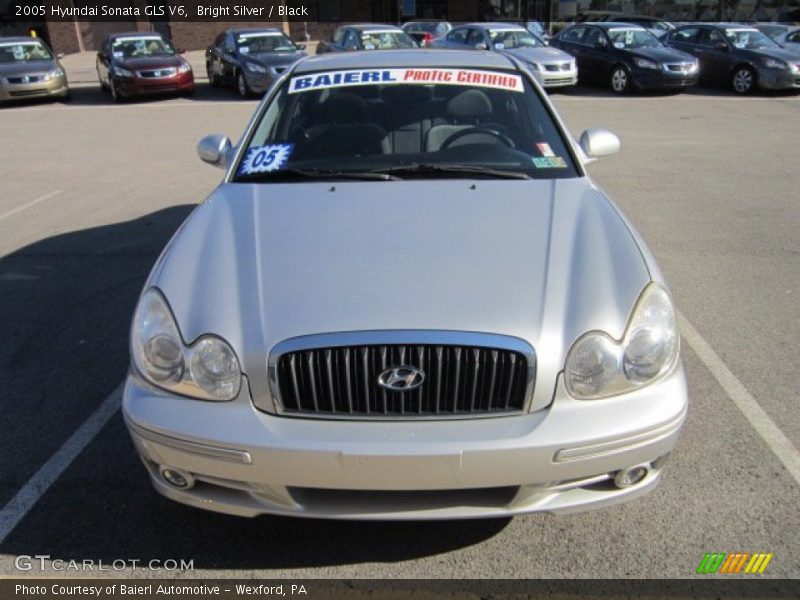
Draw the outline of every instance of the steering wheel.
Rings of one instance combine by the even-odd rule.
[[[516,147],[514,142],[509,136],[498,131],[490,128],[476,126],[456,132],[444,140],[439,149],[439,150],[443,150],[447,148],[457,140],[463,137],[476,134],[485,134],[497,139],[510,148],[515,149]]]

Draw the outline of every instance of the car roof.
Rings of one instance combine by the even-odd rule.
[[[499,22],[477,22],[473,23],[464,24],[465,27],[468,27],[486,30],[523,30],[527,31],[523,25],[515,23]]]
[[[128,38],[157,37],[163,39],[162,35],[156,32],[148,31],[133,31],[131,32],[124,32],[109,34],[108,37],[109,40]]]
[[[639,30],[645,30],[645,28],[640,25],[633,23],[625,22],[607,21],[602,22],[588,22],[580,25],[600,27],[599,28],[607,30],[615,28],[619,28]]]
[[[394,25],[387,24],[371,23],[359,23],[355,24],[350,24],[342,27],[353,29],[358,31],[379,30],[391,30],[402,31],[400,28]]]
[[[473,50],[447,49],[395,49],[393,50],[377,50],[365,52],[328,53],[309,57],[300,61],[295,68],[295,73],[301,73],[326,70],[348,69],[438,67],[516,69],[515,64],[502,53],[492,52],[481,52]]]
[[[36,38],[29,36],[0,36],[0,43],[8,43],[25,42],[38,41],[46,44],[44,40],[40,38]]]
[[[225,32],[230,33],[235,35],[251,33],[284,33],[281,29],[275,28],[247,28],[243,29],[230,29]]]

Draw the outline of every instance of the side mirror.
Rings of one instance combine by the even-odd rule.
[[[486,50],[488,49],[488,45],[484,42],[479,42],[474,45],[475,48],[479,50]]]
[[[304,50],[308,47],[306,46],[308,45],[300,43],[302,44],[297,44],[298,51],[299,50]]]
[[[56,56],[59,60],[65,57],[67,55],[64,53],[58,53]]]
[[[612,155],[618,152],[620,148],[620,139],[613,133],[605,129],[591,128],[584,131],[580,138],[579,144],[585,155],[590,159],[599,158]]]
[[[606,51],[608,47],[606,43],[600,40],[596,41],[594,46],[596,50]]]
[[[232,154],[233,147],[229,138],[220,134],[212,134],[201,139],[197,146],[197,152],[201,160],[207,163],[221,168],[225,168]]]
[[[186,53],[186,49],[182,48],[178,48],[177,51],[178,54],[184,54]]]
[[[714,44],[714,49],[720,51],[728,51],[729,47],[727,43],[723,42],[718,42]]]

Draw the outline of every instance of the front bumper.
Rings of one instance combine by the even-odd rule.
[[[538,73],[542,86],[547,89],[571,86],[576,85],[578,81],[578,73],[577,68],[566,71],[549,71],[543,70]]]
[[[661,69],[648,69],[636,68],[633,72],[635,84],[641,89],[681,89],[696,85],[699,79],[699,70],[692,73],[666,72]]]
[[[520,416],[443,421],[337,421],[273,416],[254,409],[246,384],[235,401],[218,403],[178,397],[149,386],[133,374],[128,378],[124,394],[124,416],[135,445],[157,490],[169,498],[195,507],[251,517],[265,513],[326,518],[369,519],[435,519],[509,516],[529,512],[574,512],[630,500],[656,487],[664,458],[674,446],[688,406],[684,373],[680,366],[665,380],[624,396],[596,401],[576,401],[567,396],[560,382],[550,408]],[[647,477],[629,488],[617,489],[608,480],[608,474],[640,463],[650,467]],[[193,487],[180,489],[168,484],[159,472],[165,467],[181,471],[194,481]]]
[[[115,83],[118,93],[125,97],[130,97],[167,94],[175,94],[190,93],[194,91],[194,79],[193,74],[190,70],[189,72],[176,75],[172,77],[160,78],[142,78],[138,77],[130,78],[125,78],[115,77]]]
[[[800,71],[796,72],[788,70],[784,70],[761,68],[758,70],[757,81],[760,88],[773,90],[800,89]]]
[[[66,75],[56,77],[52,77],[44,81],[32,83],[25,83],[13,84],[0,77],[0,101],[13,101],[30,99],[51,97],[64,98],[69,95],[69,89]]]

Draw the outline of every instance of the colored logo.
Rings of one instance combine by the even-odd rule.
[[[696,571],[699,574],[712,574],[716,573],[721,574],[763,574],[774,555],[771,553],[719,553],[706,553]]]

